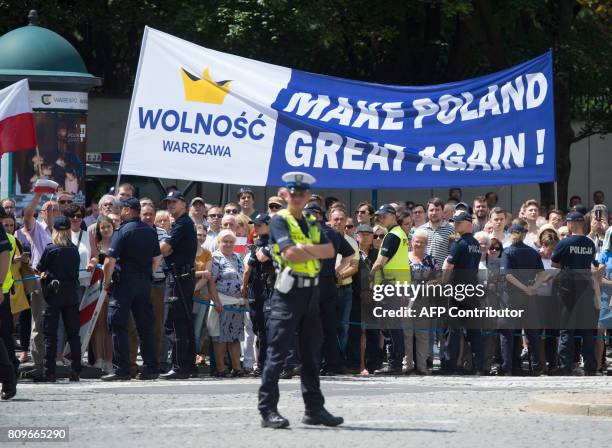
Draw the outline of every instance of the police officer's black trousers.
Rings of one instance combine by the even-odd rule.
[[[4,338],[0,338],[0,383],[11,383],[15,382],[15,368],[13,363],[10,357],[4,342]],[[4,294],[4,303],[10,300],[10,294]],[[0,331],[4,331],[3,327],[4,327],[5,322],[0,320]]]
[[[60,316],[63,320],[67,340],[70,346],[72,364],[71,365],[72,370],[77,373],[82,370],[81,361],[81,349],[79,332],[80,328],[79,309],[76,287],[72,287],[67,286],[61,288],[58,294],[50,294],[45,297],[45,302],[43,306],[43,328],[45,352],[44,359],[44,375],[55,375],[56,359],[58,350],[57,343],[57,335]]]
[[[584,364],[584,370],[588,373],[594,373],[597,369],[597,361],[595,355],[595,345],[594,338],[596,334],[596,330],[560,330],[559,345],[559,369],[569,372],[572,368],[572,364],[575,358],[575,347],[576,341],[574,337],[578,335],[582,337],[582,353]]]
[[[4,343],[10,360],[16,373],[18,368],[19,362],[15,355],[15,348],[13,334],[14,326],[13,321],[13,317],[10,306],[10,294],[4,294],[4,300],[0,306],[0,338]]]
[[[249,311],[254,333],[257,337],[258,348],[257,359],[257,364],[259,369],[262,370],[265,363],[267,348],[267,342],[266,319],[264,313],[264,304],[267,300],[265,293],[252,298],[254,299],[249,301]]]
[[[322,276],[319,283],[320,305],[320,310],[323,333],[323,340],[322,355],[324,360],[323,364],[327,370],[335,370],[339,368],[339,349],[337,325],[338,321],[337,317],[336,306],[338,294],[338,289],[336,285],[335,277],[329,276]]]
[[[129,317],[131,311],[138,334],[144,367],[143,372],[148,373],[158,373],[158,356],[156,355],[153,331],[153,326],[155,318],[150,302],[151,280],[147,278],[122,278],[113,290],[108,309],[108,322],[112,334],[113,348],[113,363],[115,367],[115,373],[119,375],[130,375],[130,362],[128,328]]]
[[[195,286],[195,280],[193,276],[189,274],[187,275],[178,277],[175,281],[172,275],[168,275],[166,281],[165,302],[165,313],[167,317],[165,325],[167,330],[175,335],[175,339],[172,352],[172,369],[177,372],[188,373],[196,372],[195,359],[196,354],[192,312],[193,304],[192,300]],[[179,299],[171,302],[167,300],[174,297]]]
[[[259,402],[258,409],[263,416],[267,416],[271,412],[276,412],[279,399],[279,392],[278,383],[288,350],[289,344],[297,329],[299,337],[299,347],[302,361],[301,374],[301,387],[303,399],[305,403],[306,412],[316,412],[324,406],[324,399],[320,389],[319,374],[319,360],[322,341],[322,332],[319,305],[319,293],[318,288],[310,288],[294,288],[287,294],[281,294],[275,289],[271,297],[271,308],[268,329],[268,348],[267,357],[262,376],[262,384],[259,390]]]
[[[516,330],[500,330],[500,344],[502,356],[502,371],[506,373],[519,372],[522,370],[521,365],[521,356],[522,344],[521,329]],[[524,332],[529,345],[530,369],[531,373],[537,373],[541,371],[543,367],[540,356],[541,330],[526,329]]]
[[[484,355],[483,344],[483,338],[480,329],[468,329],[464,331],[470,344],[472,355],[472,363],[474,371],[481,371],[483,368]],[[447,371],[450,373],[454,372],[457,368],[457,364],[460,350],[461,339],[463,332],[461,329],[455,328],[451,328],[448,330],[447,341],[447,349],[449,354],[449,358],[447,366]]]

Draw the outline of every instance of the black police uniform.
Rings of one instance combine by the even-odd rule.
[[[2,399],[8,399],[15,395],[15,390],[16,380],[14,366],[9,357],[6,347],[2,338],[0,338],[0,381],[2,384]],[[11,246],[3,226],[0,226],[0,253],[6,252],[10,252]],[[10,301],[10,294],[3,294],[4,303]],[[8,268],[10,270],[10,262]]]
[[[301,388],[307,414],[315,414],[323,409],[324,399],[320,389],[319,374],[319,360],[322,341],[322,332],[319,305],[319,290],[317,286],[311,285],[300,288],[295,285],[288,293],[284,294],[274,289],[270,300],[271,310],[268,326],[268,349],[259,392],[259,402],[258,409],[264,418],[273,413],[278,413],[277,406],[279,399],[278,381],[285,362],[290,342],[297,329],[299,337],[299,348],[302,362],[301,373]],[[278,244],[281,251],[295,244],[291,239],[287,222],[281,216],[275,215],[270,223],[270,245]],[[304,234],[308,235],[308,226],[305,219],[296,220]],[[327,237],[321,231],[320,244],[328,243]]]
[[[71,368],[73,373],[71,379],[82,370],[81,359],[79,305],[77,292],[80,260],[78,249],[73,243],[66,246],[51,244],[46,247],[36,268],[40,272],[46,272],[46,278],[43,282],[44,307],[43,312],[43,327],[45,351],[43,371],[43,379],[53,379],[55,375],[57,348],[57,335],[59,318],[61,314],[63,320],[72,358]],[[59,282],[59,287],[54,287],[55,281]]]
[[[339,253],[343,257],[347,257],[354,254],[354,249],[342,235],[334,229],[328,226],[323,221],[319,221],[322,232],[332,244],[334,248],[334,257],[332,258],[321,260],[321,268],[319,276],[320,280],[319,287],[320,298],[321,318],[323,329],[323,347],[322,351],[323,361],[323,366],[322,373],[327,374],[340,373],[340,348],[338,338],[338,325],[337,308],[338,288],[336,282],[336,272],[335,267],[336,261],[336,257]]]
[[[500,265],[503,274],[511,274],[523,284],[528,286],[533,283],[537,274],[544,269],[541,257],[538,252],[521,241],[506,248],[501,255],[501,261]],[[522,345],[521,328],[515,329],[504,329],[500,331],[500,344],[502,357],[501,374],[522,374],[521,351]],[[530,370],[533,375],[541,375],[542,367],[540,353],[541,330],[534,329],[530,327],[523,330],[529,346]],[[531,304],[535,302],[535,297],[529,297],[521,290],[507,281],[507,291],[510,298],[511,308],[532,310]]]
[[[158,370],[158,358],[155,354],[153,328],[154,316],[150,301],[150,293],[152,282],[152,268],[153,258],[161,255],[156,231],[137,217],[124,221],[119,229],[113,234],[108,251],[107,257],[114,258],[118,261],[115,268],[113,286],[108,309],[108,321],[112,333],[113,347],[113,360],[116,375],[126,377],[130,375],[128,324],[131,311],[137,329],[140,343],[140,348],[144,366],[143,373],[148,374],[156,374]]]
[[[192,301],[195,284],[194,264],[197,248],[197,236],[194,224],[190,217],[186,213],[177,218],[165,242],[171,246],[173,250],[171,254],[164,258],[164,269],[167,275],[166,280],[165,300],[166,330],[175,335],[175,339],[172,353],[173,373],[187,375],[196,372],[195,359],[196,354],[192,316]]]
[[[598,265],[595,256],[596,251],[594,243],[587,237],[583,235],[574,235],[561,240],[555,248],[551,257],[551,261],[560,264],[561,272],[556,279],[560,281],[564,276],[568,279],[571,290],[567,293],[572,297],[561,297],[562,305],[570,316],[583,310],[577,308],[585,305],[592,309],[592,298],[594,293],[592,279],[590,273],[591,265]],[[586,374],[595,374],[597,367],[594,342],[595,330],[591,329],[577,329],[571,328],[560,331],[559,344],[559,373],[566,374],[570,373],[572,364],[575,358],[575,335],[582,335],[582,354]],[[587,300],[579,300],[583,297]]]
[[[447,261],[454,265],[451,279],[451,283],[455,285],[462,284],[469,284],[476,285],[478,282],[478,271],[481,255],[479,242],[473,237],[472,233],[465,233],[455,242],[451,246],[449,255]],[[447,339],[448,363],[444,369],[449,373],[454,372],[457,367],[457,363],[459,354],[461,336],[463,329],[450,327]],[[483,370],[483,347],[481,331],[478,329],[465,329],[465,333],[470,343],[473,357],[473,368],[477,373]],[[461,306],[460,302],[453,302],[452,306]]]
[[[249,304],[249,312],[253,327],[253,332],[256,334],[259,346],[258,349],[258,368],[261,372],[265,363],[267,348],[267,333],[266,329],[267,315],[266,308],[269,308],[269,299],[273,290],[275,279],[275,272],[271,254],[268,247],[269,235],[260,235],[253,246],[248,260],[248,264],[253,270],[249,280],[248,298]],[[263,263],[258,260],[256,254],[259,249],[269,260]]]

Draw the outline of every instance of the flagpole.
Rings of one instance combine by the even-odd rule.
[[[36,145],[36,152],[38,164],[39,178],[41,178],[43,177],[42,170],[42,158],[41,158],[38,145]]]
[[[142,63],[143,57],[145,51],[149,27],[145,26],[141,48],[139,58],[132,96],[130,103],[130,107],[124,137],[119,165],[118,170],[116,183],[115,188],[115,192],[118,192],[118,188],[120,183],[121,176],[125,153],[128,132],[131,121],[133,108],[134,104],[134,100],[136,95],[136,89],[138,85]]]

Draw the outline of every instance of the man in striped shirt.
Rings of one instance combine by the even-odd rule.
[[[449,254],[451,239],[454,234],[454,227],[443,219],[443,214],[444,204],[440,198],[431,198],[427,205],[427,211],[428,221],[419,228],[427,231],[428,236],[426,253],[430,255],[442,266]]]

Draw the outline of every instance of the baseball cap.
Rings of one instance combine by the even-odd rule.
[[[383,204],[375,213],[375,215],[378,215],[386,213],[392,214],[396,214],[396,210],[392,205],[388,204]]]
[[[469,209],[469,205],[465,202],[460,202],[455,205],[455,210],[459,210],[462,209],[468,211]]]
[[[56,230],[66,230],[70,229],[70,221],[68,217],[62,215],[58,217],[54,220],[53,227]]]
[[[526,233],[527,231],[527,229],[523,226],[519,224],[513,224],[509,227],[508,231],[511,233]]]
[[[454,214],[453,219],[454,222],[464,222],[462,221],[472,222],[472,217],[468,212],[459,210]]]
[[[190,205],[191,206],[192,206],[197,202],[201,202],[204,206],[205,204],[205,202],[203,198],[201,197],[195,197],[191,200]]]
[[[271,196],[268,200],[268,205],[272,204],[276,204],[282,207],[284,203],[284,201],[278,196]]]
[[[240,199],[240,197],[244,194],[250,194],[254,199],[254,193],[252,189],[248,187],[241,187],[238,192],[237,194],[237,198]]]
[[[179,200],[185,202],[186,202],[182,192],[178,190],[176,190],[169,193],[164,200]]]
[[[356,229],[356,233],[361,233],[359,232],[366,233],[370,233],[374,234],[373,229],[370,225],[364,224],[359,224]]]
[[[585,218],[583,214],[577,211],[573,211],[575,212],[571,212],[566,215],[566,221],[569,222],[584,222]]]
[[[576,204],[578,205],[574,206],[574,211],[583,214],[581,215],[585,215],[588,213],[588,209],[585,205],[581,204]]]
[[[266,224],[270,224],[270,217],[268,214],[264,213],[259,213],[248,223],[256,225]]]
[[[309,212],[319,213],[319,214],[323,215],[323,212],[319,205],[315,203],[309,203],[304,207],[304,211]]]
[[[141,207],[140,203],[138,199],[133,197],[126,198],[126,199],[120,202],[122,207],[126,207],[136,211],[140,211]]]

